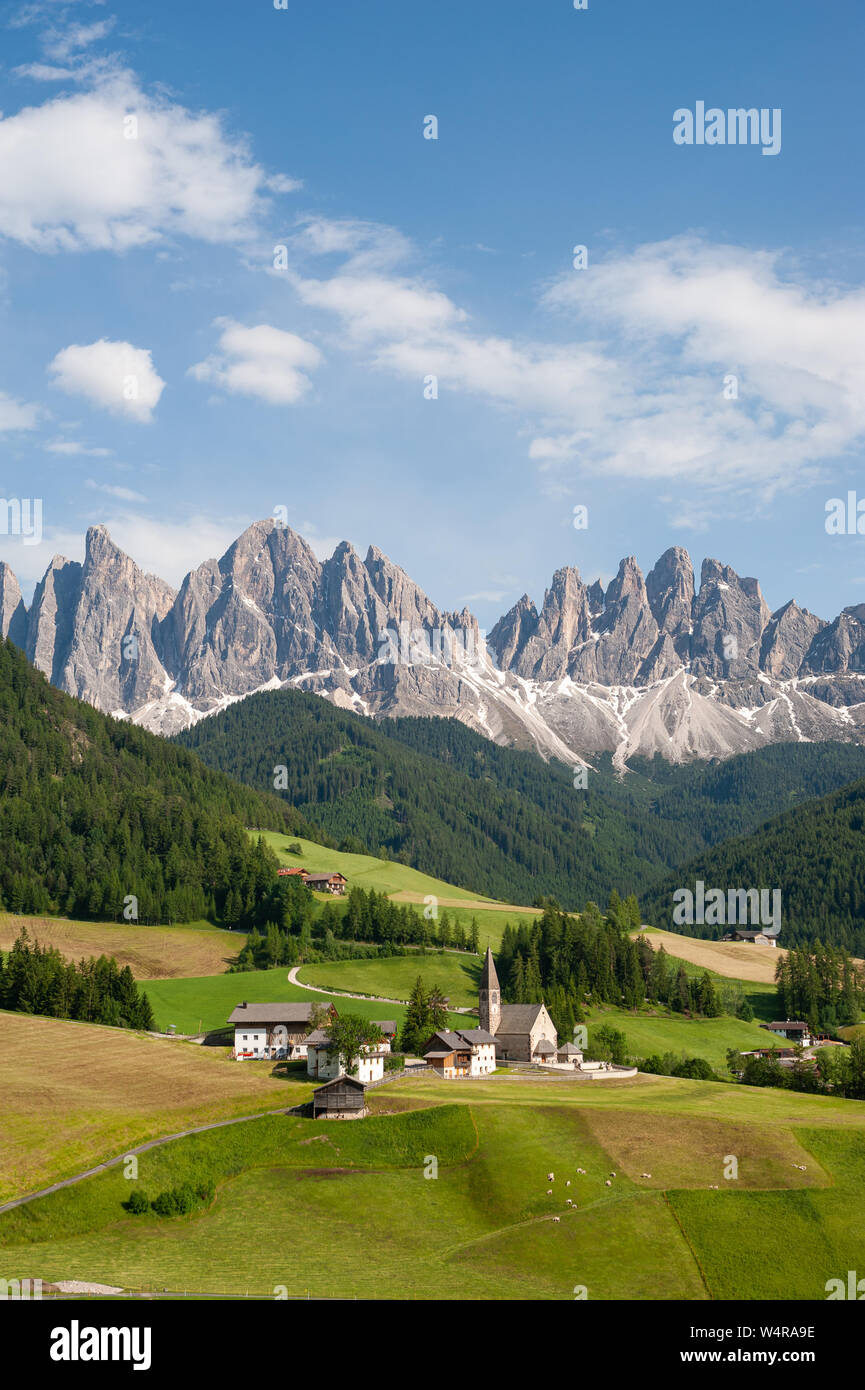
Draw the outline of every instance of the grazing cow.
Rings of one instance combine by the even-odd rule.
[[[611,1172],[610,1175],[611,1178],[615,1178],[616,1177],[616,1173],[615,1172]]]
[[[546,1195],[553,1195],[552,1190],[553,1189],[548,1189]]]
[[[605,1186],[610,1186],[612,1185],[610,1180],[609,1179],[605,1180]]]
[[[560,1220],[559,1216],[552,1219],[553,1220],[555,1224],[559,1224]]]
[[[547,1174],[547,1180],[551,1182],[554,1180],[554,1173],[551,1172]]]
[[[570,1180],[567,1180],[566,1183],[566,1187],[568,1187],[571,1185]]]

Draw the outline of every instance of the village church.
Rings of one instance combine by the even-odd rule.
[[[491,950],[488,945],[479,988],[479,1026],[495,1038],[497,1060],[543,1063],[555,1062],[557,1053],[557,1031],[544,1004],[502,1004],[500,986]]]

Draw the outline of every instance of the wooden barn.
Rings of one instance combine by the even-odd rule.
[[[366,1084],[354,1078],[343,1074],[333,1080],[315,1089],[313,1093],[313,1118],[356,1119],[363,1118],[367,1113],[365,1098]]]

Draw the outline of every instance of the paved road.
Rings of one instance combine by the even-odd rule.
[[[297,977],[297,972],[302,966],[295,966],[290,969],[288,977],[290,983],[307,990],[330,996],[378,1002],[393,1003],[405,1005],[407,1000],[372,995],[358,994],[334,989],[327,989],[310,985],[300,981]],[[476,1014],[477,1010],[465,1007],[449,1006],[449,1012],[464,1014]]]
[[[25,1196],[0,1205],[0,1213],[25,1204],[59,1190],[77,1184],[83,1180],[120,1164],[130,1155],[136,1155],[187,1136],[221,1127],[237,1124],[270,1115],[295,1113],[301,1107],[281,1107],[281,1108],[212,1123],[186,1129],[125,1150],[123,1154],[80,1173],[73,1177],[54,1184]]]

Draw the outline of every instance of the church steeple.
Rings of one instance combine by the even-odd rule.
[[[493,1035],[497,1033],[501,1020],[501,1001],[500,986],[490,946],[488,946],[479,985],[479,1026]]]

